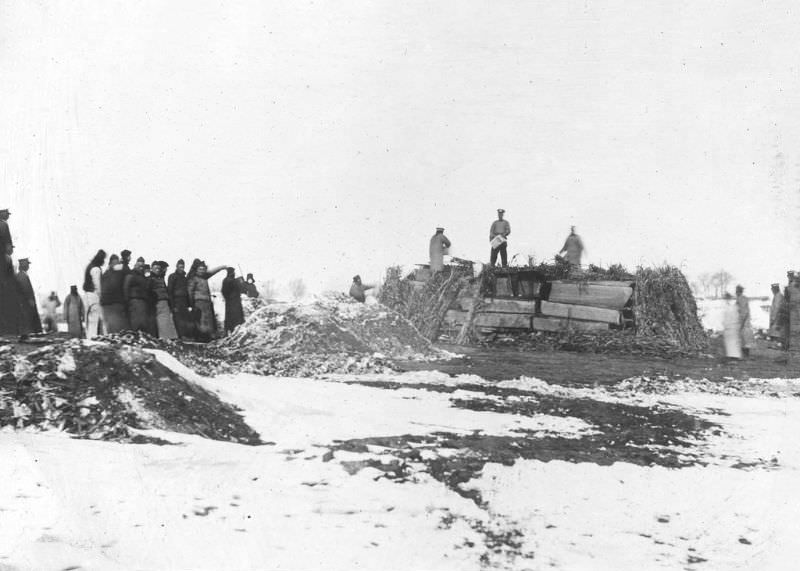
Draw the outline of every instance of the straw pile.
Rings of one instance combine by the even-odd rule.
[[[678,268],[666,265],[658,268],[638,268],[635,281],[633,307],[636,335],[644,337],[656,337],[670,340],[682,349],[699,352],[708,350],[708,337],[698,317],[696,302],[686,278]]]
[[[401,267],[392,267],[388,269],[381,291],[379,300],[384,305],[394,310],[413,324],[423,337],[432,341],[438,338],[445,315],[450,307],[454,303],[462,289],[469,286],[472,273],[471,266],[446,266],[443,270],[438,272],[421,287],[415,287],[411,280],[402,276]]]

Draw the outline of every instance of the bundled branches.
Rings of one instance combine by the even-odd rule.
[[[638,268],[635,281],[633,308],[637,336],[666,338],[676,343],[684,350],[697,351],[706,351],[708,346],[708,338],[697,315],[697,306],[690,287],[683,273],[677,267],[664,265],[656,268]]]
[[[392,267],[388,269],[382,288],[379,301],[384,305],[391,308],[410,321],[426,339],[435,340],[438,336],[446,313],[464,287],[468,285],[472,273],[471,268],[459,266],[446,266],[443,270],[438,272],[420,287],[402,277],[402,270],[398,267]]]

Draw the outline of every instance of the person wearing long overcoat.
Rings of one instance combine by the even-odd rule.
[[[189,339],[193,337],[193,330],[190,309],[188,290],[188,279],[185,270],[185,262],[181,258],[176,264],[176,271],[169,275],[167,283],[167,290],[170,306],[173,313],[173,319],[176,330],[180,338],[185,339]]]
[[[168,265],[165,261],[158,261],[151,267],[151,276],[149,279],[151,301],[155,308],[155,313],[156,329],[158,337],[162,339],[174,339],[178,338],[169,301],[169,294],[163,276]]]
[[[128,315],[130,322],[130,328],[135,331],[149,332],[150,328],[150,305],[149,286],[148,281],[144,274],[144,259],[140,257],[129,275],[125,276],[123,288],[125,300],[127,305]]]
[[[101,278],[101,285],[100,304],[103,316],[103,322],[107,333],[117,333],[130,329],[130,323],[128,318],[124,290],[124,281],[126,276],[123,265],[116,254],[112,254],[109,258],[108,266]],[[87,334],[90,338],[98,333],[90,329]],[[87,323],[90,327],[93,323],[87,318]],[[86,315],[92,315],[88,310]]]
[[[582,255],[584,251],[584,245],[579,235],[575,231],[575,226],[572,226],[570,233],[566,239],[563,247],[559,253],[566,253],[566,259],[572,268],[580,268]]]
[[[451,247],[451,242],[444,234],[444,228],[440,227],[436,227],[436,232],[431,239],[429,247],[430,265],[430,269],[432,273],[435,273],[442,270],[444,266],[443,258],[446,250]]]
[[[783,341],[785,336],[784,312],[784,297],[780,290],[779,283],[774,283],[771,287],[773,298],[770,310],[769,335],[773,338]]]
[[[24,311],[24,317],[29,331],[37,334],[42,332],[42,326],[40,317],[38,311],[38,307],[34,290],[32,286],[28,272],[30,268],[30,262],[27,258],[19,259],[19,270],[15,276],[18,283],[20,294],[22,298],[22,304]]]
[[[749,299],[743,295],[744,288],[740,285],[736,286],[736,305],[738,310],[739,320],[739,326],[743,356],[748,358],[750,350],[755,344],[755,340],[751,322],[751,318],[749,304]]]
[[[82,338],[84,334],[84,305],[82,300],[78,293],[77,285],[72,285],[69,295],[65,299],[63,308],[64,312],[64,317],[67,323],[69,336],[76,338]]]
[[[14,274],[12,256],[13,246],[7,245],[5,251],[0,252],[0,334],[18,336],[24,335],[29,332],[24,313],[22,298],[19,290],[19,286]]]
[[[227,275],[222,284],[222,294],[225,300],[225,327],[226,333],[230,333],[239,325],[244,323],[244,313],[241,299],[241,295],[246,291],[243,283],[241,279],[236,277],[234,268],[228,266],[227,271]]]
[[[219,266],[209,270],[205,262],[197,263],[195,273],[188,282],[188,292],[193,314],[196,330],[196,340],[203,342],[208,342],[216,336],[217,326],[208,279],[220,271],[226,268],[226,266]]]

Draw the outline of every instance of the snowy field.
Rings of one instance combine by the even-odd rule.
[[[246,420],[271,444],[252,447],[151,430],[176,445],[138,445],[70,439],[62,433],[0,432],[0,512],[0,569],[211,569],[367,569],[371,570],[466,569],[796,569],[800,551],[795,523],[800,519],[800,451],[795,443],[800,430],[800,380],[755,382],[748,396],[708,394],[685,384],[681,393],[650,394],[627,387],[572,389],[525,378],[493,385],[473,376],[450,377],[436,372],[337,377],[325,381],[251,376],[199,378],[162,353],[162,361],[243,409]],[[662,442],[628,442],[618,447],[600,412],[626,410],[643,424],[663,422],[687,427],[687,433]],[[486,461],[485,441],[522,451],[510,461]]]
[[[715,331],[721,331],[723,328],[723,315],[725,304],[725,300],[719,299],[697,299],[698,313],[705,328]],[[769,309],[770,301],[753,299],[749,302],[751,317],[751,322],[754,329],[763,329],[765,330],[769,328]]]

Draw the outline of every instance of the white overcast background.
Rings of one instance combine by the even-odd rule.
[[[488,256],[488,228],[501,206],[512,224],[510,251],[552,259],[573,223],[585,240],[588,263],[679,264],[690,276],[725,268],[754,295],[763,294],[792,267],[800,269],[800,10],[795,2],[446,2],[82,1],[0,1],[0,201],[13,211],[11,222],[18,257],[31,256],[36,288],[68,290],[99,246],[112,253],[127,248],[149,260],[203,257],[212,265],[227,263],[280,283],[301,276],[312,290],[347,288],[354,273],[376,282],[389,264],[426,262],[428,241],[438,224],[445,227],[455,255],[485,261]]]

